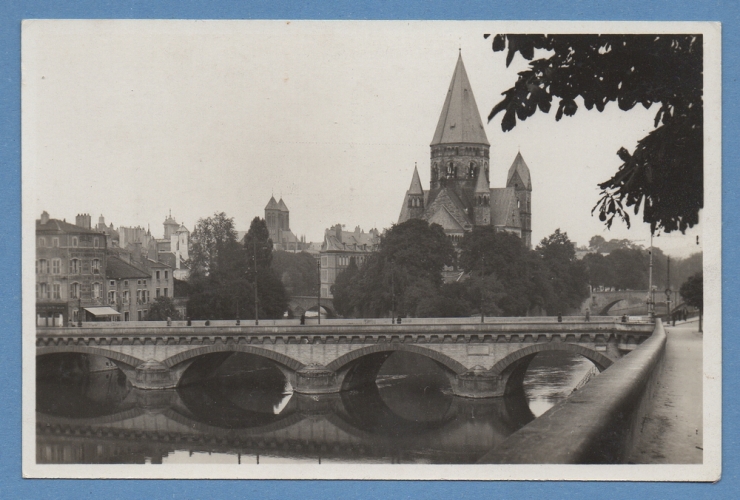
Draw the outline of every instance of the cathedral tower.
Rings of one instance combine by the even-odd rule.
[[[459,56],[431,145],[431,190],[449,187],[462,199],[469,199],[474,191],[479,170],[484,172],[487,184],[489,180],[489,144],[461,56]]]
[[[532,249],[531,234],[531,203],[532,187],[529,169],[520,152],[518,153],[508,172],[507,179],[507,188],[514,188],[517,201],[517,207],[519,212],[521,223],[522,238],[528,248]]]

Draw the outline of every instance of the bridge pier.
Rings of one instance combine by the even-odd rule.
[[[498,397],[502,397],[505,392],[506,380],[500,375],[492,372],[478,365],[467,372],[455,375],[448,374],[453,392],[457,396],[477,399]]]

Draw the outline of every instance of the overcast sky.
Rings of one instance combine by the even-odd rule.
[[[518,57],[507,70],[504,53],[493,53],[483,34],[505,30],[495,22],[408,22],[92,21],[36,21],[23,25],[23,91],[24,169],[29,169],[37,215],[44,209],[53,217],[73,221],[76,213],[87,212],[117,226],[149,226],[158,238],[168,212],[192,230],[198,219],[222,211],[234,218],[237,229],[246,230],[252,217],[261,216],[271,195],[283,198],[291,212],[291,230],[311,241],[321,241],[324,229],[334,224],[384,229],[396,222],[416,162],[425,189],[429,184],[429,148],[460,49],[481,115],[484,119],[526,64]],[[638,218],[631,229],[619,222],[608,232],[591,211],[598,198],[597,183],[608,179],[621,163],[615,152],[623,146],[630,150],[652,129],[656,108],[621,112],[613,102],[602,114],[581,107],[575,117],[554,121],[555,105],[550,114],[539,113],[505,134],[500,127],[501,114],[485,126],[491,149],[491,186],[504,187],[508,169],[520,149],[532,175],[533,244],[560,227],[581,246],[597,233],[606,238],[628,238],[649,245],[649,227]],[[685,235],[661,235],[654,243],[673,256],[686,256],[702,248],[695,243],[702,230],[696,228]]]

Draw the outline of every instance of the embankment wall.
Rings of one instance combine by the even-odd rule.
[[[661,374],[665,350],[666,336],[662,323],[658,318],[653,334],[635,350],[615,363],[580,390],[512,435],[481,459],[478,463],[517,464],[605,464],[624,463],[641,436],[642,422],[648,410]]]

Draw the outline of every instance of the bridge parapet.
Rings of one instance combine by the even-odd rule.
[[[654,325],[648,322],[623,323],[613,320],[554,322],[547,319],[532,318],[526,323],[520,321],[452,324],[331,324],[327,325],[247,326],[172,327],[150,326],[125,329],[106,325],[93,328],[37,328],[37,355],[65,352],[85,353],[109,358],[124,371],[134,386],[145,389],[160,389],[176,386],[184,373],[198,357],[244,352],[268,358],[277,364],[297,391],[308,393],[334,392],[349,388],[348,384],[371,381],[384,360],[395,351],[406,351],[425,356],[437,362],[450,376],[453,387],[468,387],[459,394],[475,398],[470,386],[488,385],[480,391],[480,397],[503,394],[513,371],[507,363],[524,370],[533,357],[542,350],[565,350],[586,356],[602,369],[644,341],[652,332]],[[363,365],[364,375],[358,375],[358,365]]]

